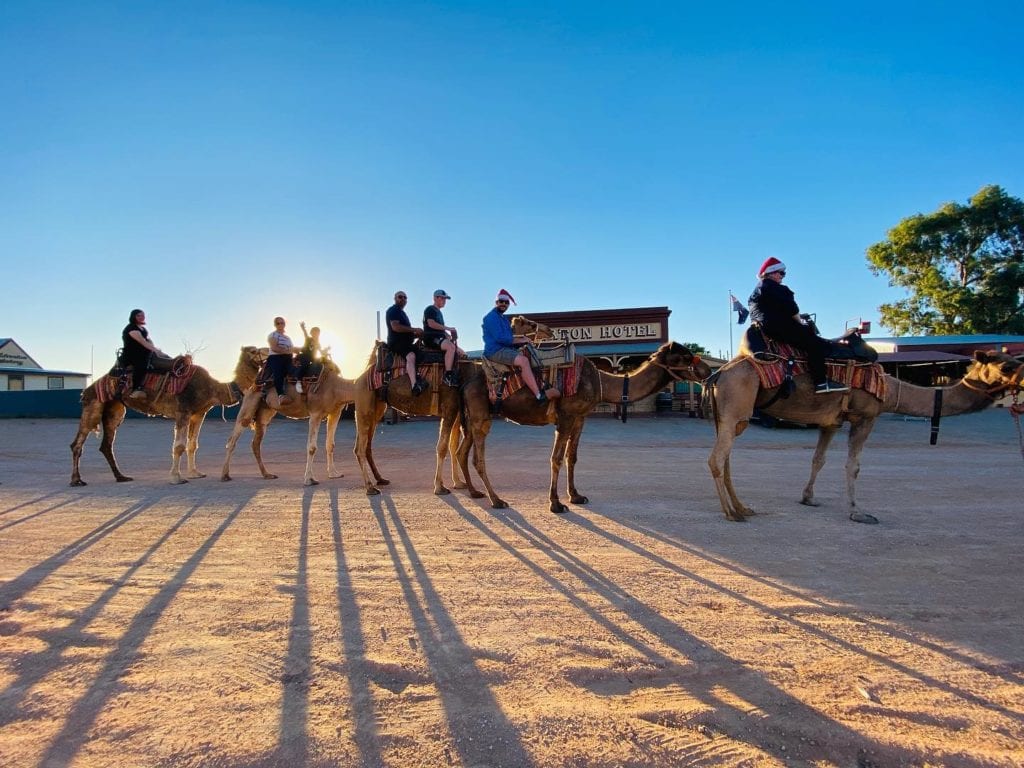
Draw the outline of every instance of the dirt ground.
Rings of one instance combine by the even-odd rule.
[[[436,423],[419,421],[380,426],[375,442],[378,464],[392,483],[380,497],[366,497],[352,453],[353,422],[339,429],[339,479],[327,480],[322,454],[317,457],[318,487],[301,486],[305,423],[273,422],[263,453],[279,480],[260,479],[244,438],[232,464],[234,482],[218,480],[228,428],[212,411],[202,436],[200,467],[210,475],[178,487],[167,484],[172,425],[160,420],[129,420],[117,439],[121,466],[136,481],[116,484],[90,437],[81,466],[88,488],[68,488],[73,421],[0,420],[0,766],[845,766],[1019,766],[1024,764],[1024,632],[1021,569],[1024,466],[1013,421],[1004,409],[944,420],[938,447],[929,447],[927,421],[884,418],[865,448],[857,501],[882,521],[873,527],[847,521],[843,493],[844,439],[837,439],[818,484],[819,509],[799,506],[816,432],[752,427],[739,440],[732,460],[739,493],[760,515],[741,525],[724,520],[705,463],[714,433],[708,422],[685,418],[591,419],[584,433],[577,480],[591,502],[559,517],[547,511],[548,453],[553,430],[496,424],[488,445],[491,477],[511,508],[498,511],[459,492],[439,497],[430,492]]]

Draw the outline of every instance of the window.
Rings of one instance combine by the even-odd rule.
[[[47,389],[52,390],[60,390],[64,389],[64,376],[48,376],[47,383]]]
[[[8,391],[24,391],[24,376],[19,374],[8,374]]]

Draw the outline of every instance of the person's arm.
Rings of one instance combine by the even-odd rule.
[[[417,336],[421,336],[423,333],[423,329],[403,324],[398,319],[392,319],[390,322],[390,326],[393,331],[397,333],[412,333]]]
[[[304,344],[308,344],[310,340],[310,337],[306,329],[304,321],[300,321],[300,327],[303,333],[304,337]]]
[[[457,337],[457,332],[455,328],[439,323],[431,317],[425,317],[425,324],[434,330],[446,332],[445,333],[450,334],[453,339]]]
[[[135,330],[131,330],[128,335],[134,340],[146,349],[150,351],[162,354],[161,350],[158,349],[155,344],[142,335],[141,331]]]
[[[272,352],[278,354],[290,353],[293,351],[291,346],[286,346],[280,343],[279,337],[275,332],[268,337],[268,343]]]

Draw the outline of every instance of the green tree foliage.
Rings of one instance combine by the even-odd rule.
[[[1024,202],[1008,195],[998,185],[985,186],[964,205],[948,202],[931,214],[918,214],[904,219],[887,233],[888,239],[870,246],[866,254],[872,273],[886,273],[891,284],[908,290],[910,297],[879,307],[881,323],[898,334],[968,334],[987,333],[1024,334]]]
[[[696,355],[708,356],[711,353],[703,346],[694,342],[687,342],[682,345]]]

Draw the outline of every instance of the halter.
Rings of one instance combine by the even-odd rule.
[[[998,383],[991,385],[987,385],[983,382],[973,382],[966,378],[962,379],[963,385],[969,389],[985,394],[989,399],[994,400],[1001,394],[1009,390],[1015,394],[1020,391],[1022,387],[1021,383],[1024,378],[1024,363],[1021,363],[1007,381]]]
[[[694,372],[701,359],[699,355],[693,355],[689,364],[685,366],[669,366],[655,359],[651,360],[653,364],[667,372],[674,381],[684,381],[691,380],[684,376],[676,373],[680,371],[685,372]]]

